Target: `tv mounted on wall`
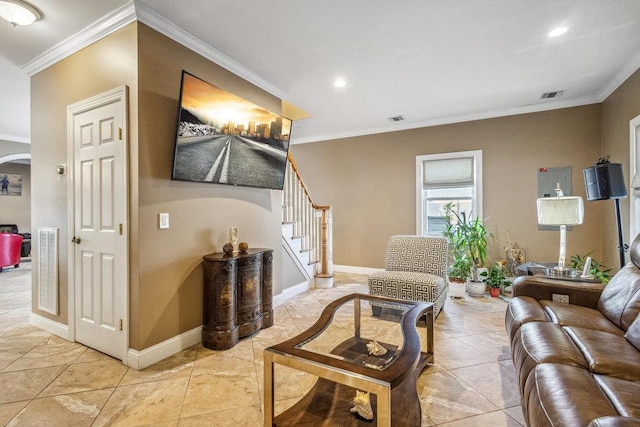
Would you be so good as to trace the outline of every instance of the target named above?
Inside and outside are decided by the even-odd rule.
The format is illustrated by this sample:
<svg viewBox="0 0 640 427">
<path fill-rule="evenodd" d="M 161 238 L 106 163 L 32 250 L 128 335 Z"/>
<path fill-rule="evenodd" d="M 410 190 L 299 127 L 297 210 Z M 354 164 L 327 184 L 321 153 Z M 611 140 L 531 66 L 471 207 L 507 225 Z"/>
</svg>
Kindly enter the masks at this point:
<svg viewBox="0 0 640 427">
<path fill-rule="evenodd" d="M 181 86 L 179 115 L 172 176 L 173 180 L 201 182 L 276 189 L 283 189 L 285 169 L 292 121 L 221 89 L 188 73 L 183 70 Z"/>
</svg>

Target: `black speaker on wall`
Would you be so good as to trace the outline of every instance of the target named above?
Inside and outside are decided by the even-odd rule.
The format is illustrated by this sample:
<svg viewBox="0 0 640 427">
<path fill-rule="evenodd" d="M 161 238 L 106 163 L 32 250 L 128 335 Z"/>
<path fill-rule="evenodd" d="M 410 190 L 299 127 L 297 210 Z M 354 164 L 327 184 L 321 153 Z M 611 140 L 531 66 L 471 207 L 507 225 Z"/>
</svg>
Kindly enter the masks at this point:
<svg viewBox="0 0 640 427">
<path fill-rule="evenodd" d="M 584 177 L 587 195 L 587 200 L 591 201 L 623 198 L 627 196 L 627 192 L 624 180 L 622 165 L 617 163 L 605 163 L 592 166 L 583 170 Z"/>
</svg>

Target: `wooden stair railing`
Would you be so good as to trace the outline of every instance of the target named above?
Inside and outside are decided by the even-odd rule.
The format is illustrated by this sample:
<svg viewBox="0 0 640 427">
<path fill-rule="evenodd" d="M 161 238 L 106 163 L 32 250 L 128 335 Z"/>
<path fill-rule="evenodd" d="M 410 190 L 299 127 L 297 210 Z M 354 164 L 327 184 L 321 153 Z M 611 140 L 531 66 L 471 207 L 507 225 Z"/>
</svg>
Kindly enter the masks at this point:
<svg viewBox="0 0 640 427">
<path fill-rule="evenodd" d="M 290 152 L 289 151 L 283 191 L 283 223 L 293 223 L 293 236 L 301 239 L 302 251 L 310 251 L 310 262 L 316 265 L 314 270 L 316 278 L 331 280 L 334 276 L 332 262 L 332 205 L 319 205 L 313 202 L 308 190 L 303 181 L 299 170 Z"/>
</svg>

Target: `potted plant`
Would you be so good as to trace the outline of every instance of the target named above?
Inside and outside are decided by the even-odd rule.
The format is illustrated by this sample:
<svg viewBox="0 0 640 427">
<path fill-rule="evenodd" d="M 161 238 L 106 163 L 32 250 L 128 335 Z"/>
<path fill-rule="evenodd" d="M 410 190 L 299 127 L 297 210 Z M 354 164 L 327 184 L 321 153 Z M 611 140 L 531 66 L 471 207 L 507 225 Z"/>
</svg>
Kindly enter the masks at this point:
<svg viewBox="0 0 640 427">
<path fill-rule="evenodd" d="M 480 276 L 483 276 L 483 281 L 489 288 L 490 293 L 492 297 L 498 297 L 503 286 L 511 285 L 511 281 L 507 277 L 507 272 L 505 266 L 501 262 L 497 262 L 490 266 L 487 271 L 482 272 Z"/>
<path fill-rule="evenodd" d="M 469 294 L 473 296 L 482 296 L 484 293 L 484 285 L 480 279 L 478 269 L 483 268 L 486 258 L 487 238 L 494 236 L 484 227 L 482 222 L 478 217 L 474 218 L 464 212 L 458 213 L 453 207 L 453 203 L 449 203 L 444 206 L 444 211 L 445 227 L 442 234 L 447 238 L 453 254 L 460 254 L 464 253 L 471 262 L 471 277 L 467 287 Z"/>
<path fill-rule="evenodd" d="M 454 255 L 453 261 L 448 268 L 449 291 L 449 295 L 454 298 L 463 298 L 466 291 L 466 283 L 471 274 L 471 262 L 465 253 Z"/>
</svg>

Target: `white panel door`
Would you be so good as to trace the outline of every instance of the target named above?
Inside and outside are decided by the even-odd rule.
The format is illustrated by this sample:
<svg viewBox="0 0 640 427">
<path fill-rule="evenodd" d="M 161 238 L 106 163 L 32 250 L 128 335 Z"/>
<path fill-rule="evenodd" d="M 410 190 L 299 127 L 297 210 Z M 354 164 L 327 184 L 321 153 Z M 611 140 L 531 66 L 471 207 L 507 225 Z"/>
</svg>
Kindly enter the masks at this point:
<svg viewBox="0 0 640 427">
<path fill-rule="evenodd" d="M 75 107 L 70 106 L 74 152 L 74 234 L 72 241 L 74 245 L 75 335 L 77 341 L 122 360 L 125 358 L 128 341 L 126 333 L 128 283 L 127 279 L 126 198 L 126 146 L 125 141 L 126 101 L 124 97 L 98 97 L 93 104 L 88 100 Z"/>
</svg>

